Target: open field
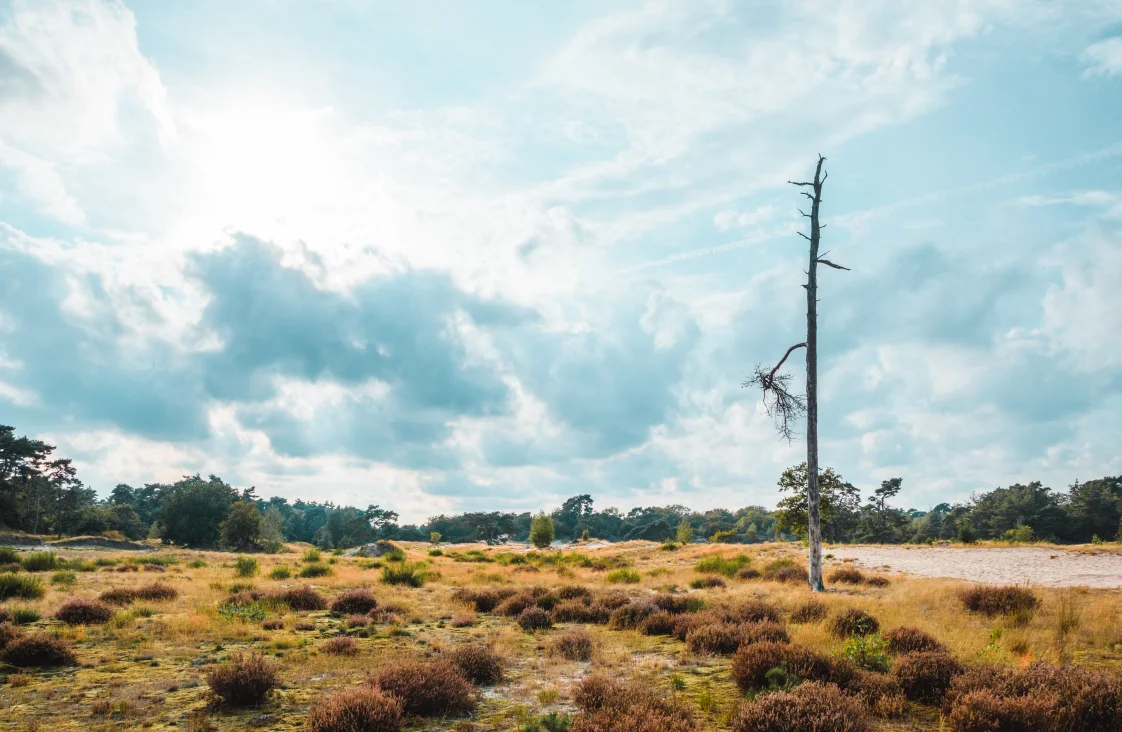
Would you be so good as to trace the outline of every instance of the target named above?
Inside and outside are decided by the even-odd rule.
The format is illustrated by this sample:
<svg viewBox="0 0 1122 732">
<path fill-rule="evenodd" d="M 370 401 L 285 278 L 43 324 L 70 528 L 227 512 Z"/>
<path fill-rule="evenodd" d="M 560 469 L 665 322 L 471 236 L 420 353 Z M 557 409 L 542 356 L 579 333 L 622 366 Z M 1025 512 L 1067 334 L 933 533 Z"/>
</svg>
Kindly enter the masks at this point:
<svg viewBox="0 0 1122 732">
<path fill-rule="evenodd" d="M 738 712 L 781 697 L 744 681 L 749 649 L 806 647 L 826 660 L 783 668 L 804 679 L 824 669 L 844 688 L 856 729 L 950 729 L 936 698 L 925 698 L 903 672 L 910 662 L 900 649 L 887 653 L 877 643 L 900 627 L 917 628 L 944 645 L 956 668 L 995 663 L 1019 670 L 1036 661 L 1079 667 L 1105 673 L 1107 694 L 1122 687 L 1122 590 L 1035 587 L 1036 607 L 999 608 L 989 616 L 963 608 L 961 581 L 869 572 L 830 583 L 819 613 L 808 603 L 813 597 L 786 560 L 804 561 L 795 544 L 692 545 L 669 550 L 644 542 L 543 552 L 478 545 L 443 546 L 436 557 L 428 545 L 403 543 L 405 559 L 303 555 L 309 547 L 291 545 L 287 554 L 255 555 L 238 576 L 234 554 L 177 550 L 141 552 L 59 550 L 70 568 L 14 574 L 40 579 L 44 596 L 0 600 L 24 624 L 9 627 L 9 637 L 45 633 L 62 639 L 74 650 L 74 665 L 1 667 L 0 729 L 33 730 L 171 728 L 182 730 L 305 729 L 310 708 L 336 691 L 364 686 L 369 675 L 417 660 L 439 659 L 470 642 L 489 644 L 502 662 L 501 680 L 482 679 L 470 692 L 467 705 L 447 715 L 419 716 L 405 711 L 404 730 L 562 730 L 570 714 L 573 731 L 645 729 L 633 719 L 590 711 L 589 694 L 578 694 L 580 680 L 603 673 L 614 679 L 637 678 L 667 706 L 674 724 L 660 722 L 662 730 L 787 729 L 754 725 Z M 221 702 L 208 687 L 207 676 L 243 650 L 261 651 L 278 666 L 280 684 L 262 703 L 245 707 Z M 877 621 L 880 633 L 863 642 L 831 633 L 835 620 L 848 610 L 863 610 Z M 899 556 L 952 550 L 854 547 L 865 562 L 905 569 Z M 95 598 L 113 589 L 107 617 L 86 608 L 66 623 L 54 617 L 70 598 Z M 333 613 L 330 604 L 352 588 L 367 588 L 377 599 L 372 611 L 360 601 Z M 283 593 L 310 587 L 325 603 L 321 609 L 301 609 Z M 830 548 L 827 577 L 856 563 L 839 561 L 848 549 Z M 425 579 L 420 587 L 382 581 L 396 570 L 398 577 Z M 631 699 L 631 713 L 653 715 L 651 701 Z M 792 687 L 795 679 L 768 673 L 766 686 Z M 873 551 L 895 552 L 882 563 Z M 151 591 L 154 582 L 174 590 Z"/>
</svg>

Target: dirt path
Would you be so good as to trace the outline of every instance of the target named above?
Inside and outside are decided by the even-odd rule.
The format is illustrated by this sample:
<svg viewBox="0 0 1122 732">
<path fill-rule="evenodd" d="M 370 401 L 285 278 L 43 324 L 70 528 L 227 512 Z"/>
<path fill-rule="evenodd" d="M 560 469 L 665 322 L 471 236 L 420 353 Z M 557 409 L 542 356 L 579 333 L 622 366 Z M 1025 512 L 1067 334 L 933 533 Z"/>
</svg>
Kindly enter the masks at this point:
<svg viewBox="0 0 1122 732">
<path fill-rule="evenodd" d="M 1093 555 L 1057 549 L 1033 548 L 966 548 L 857 546 L 826 549 L 838 559 L 853 558 L 863 568 L 885 568 L 920 576 L 957 578 L 992 584 L 1029 583 L 1042 586 L 1083 586 L 1093 588 L 1122 588 L 1122 555 L 1107 553 Z"/>
</svg>

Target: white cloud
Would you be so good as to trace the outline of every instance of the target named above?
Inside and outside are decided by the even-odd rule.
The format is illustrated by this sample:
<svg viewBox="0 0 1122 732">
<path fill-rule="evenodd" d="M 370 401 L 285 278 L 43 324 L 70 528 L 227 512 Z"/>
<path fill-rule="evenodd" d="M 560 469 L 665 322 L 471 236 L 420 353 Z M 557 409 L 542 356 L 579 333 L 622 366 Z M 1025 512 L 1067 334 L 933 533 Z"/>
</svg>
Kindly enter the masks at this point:
<svg viewBox="0 0 1122 732">
<path fill-rule="evenodd" d="M 1049 338 L 1053 346 L 1071 354 L 1073 365 L 1081 371 L 1117 367 L 1122 363 L 1122 342 L 1117 335 L 1122 324 L 1122 290 L 1117 285 L 1122 279 L 1122 232 L 1116 224 L 1104 223 L 1086 237 L 1086 249 L 1063 251 L 1062 284 L 1051 286 L 1043 300 L 1043 331 Z"/>
<path fill-rule="evenodd" d="M 1082 54 L 1082 59 L 1087 65 L 1084 76 L 1104 75 L 1111 76 L 1122 74 L 1122 36 L 1116 36 L 1098 42 L 1087 47 Z"/>
</svg>

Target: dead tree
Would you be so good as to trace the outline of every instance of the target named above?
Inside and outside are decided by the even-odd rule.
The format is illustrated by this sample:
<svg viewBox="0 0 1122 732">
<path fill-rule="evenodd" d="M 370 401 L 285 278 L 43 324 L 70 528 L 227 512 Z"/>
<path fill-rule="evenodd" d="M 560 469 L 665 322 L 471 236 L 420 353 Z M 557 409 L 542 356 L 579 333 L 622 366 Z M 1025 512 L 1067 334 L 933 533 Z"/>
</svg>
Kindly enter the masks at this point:
<svg viewBox="0 0 1122 732">
<path fill-rule="evenodd" d="M 811 202 L 811 212 L 807 214 L 800 209 L 802 215 L 810 219 L 811 229 L 810 235 L 799 233 L 809 244 L 808 281 L 803 287 L 807 290 L 807 331 L 806 340 L 790 347 L 776 366 L 769 370 L 757 364 L 754 375 L 743 386 L 755 385 L 762 389 L 764 404 L 768 414 L 774 419 L 781 435 L 789 441 L 793 438 L 793 423 L 805 413 L 807 417 L 807 494 L 809 557 L 809 580 L 812 591 L 823 591 L 820 501 L 818 480 L 817 395 L 817 265 L 822 264 L 835 269 L 844 270 L 848 269 L 823 258 L 819 251 L 821 229 L 825 227 L 819 223 L 822 187 L 829 175 L 823 171 L 824 156 L 819 155 L 813 182 L 787 181 L 795 186 L 809 188 L 814 192 L 801 191 Z M 780 369 L 792 352 L 800 348 L 806 348 L 806 395 L 792 393 L 787 389 L 791 376 L 780 373 Z"/>
</svg>

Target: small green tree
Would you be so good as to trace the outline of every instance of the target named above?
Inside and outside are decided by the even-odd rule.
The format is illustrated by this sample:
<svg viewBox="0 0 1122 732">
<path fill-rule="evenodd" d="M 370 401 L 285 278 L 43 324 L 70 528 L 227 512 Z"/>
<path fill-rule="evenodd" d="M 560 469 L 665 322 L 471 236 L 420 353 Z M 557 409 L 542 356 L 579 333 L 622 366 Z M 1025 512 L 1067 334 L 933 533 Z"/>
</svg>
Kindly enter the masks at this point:
<svg viewBox="0 0 1122 732">
<path fill-rule="evenodd" d="M 551 517 L 542 512 L 533 518 L 529 534 L 529 540 L 534 546 L 540 549 L 547 548 L 552 542 L 554 538 L 554 527 Z"/>
<path fill-rule="evenodd" d="M 693 529 L 688 520 L 684 519 L 678 524 L 676 535 L 677 541 L 681 544 L 686 545 L 691 543 L 693 536 Z"/>
<path fill-rule="evenodd" d="M 431 531 L 429 537 L 430 543 L 434 545 L 438 544 L 442 537 L 441 533 L 436 531 Z"/>
<path fill-rule="evenodd" d="M 259 531 L 257 542 L 262 551 L 269 553 L 277 553 L 284 545 L 284 517 L 277 508 L 271 506 L 261 517 L 259 523 Z"/>
<path fill-rule="evenodd" d="M 243 501 L 238 501 L 231 504 L 225 520 L 219 525 L 220 535 L 220 543 L 224 548 L 236 551 L 247 551 L 255 549 L 260 535 L 260 528 L 261 516 L 254 504 Z"/>
</svg>

